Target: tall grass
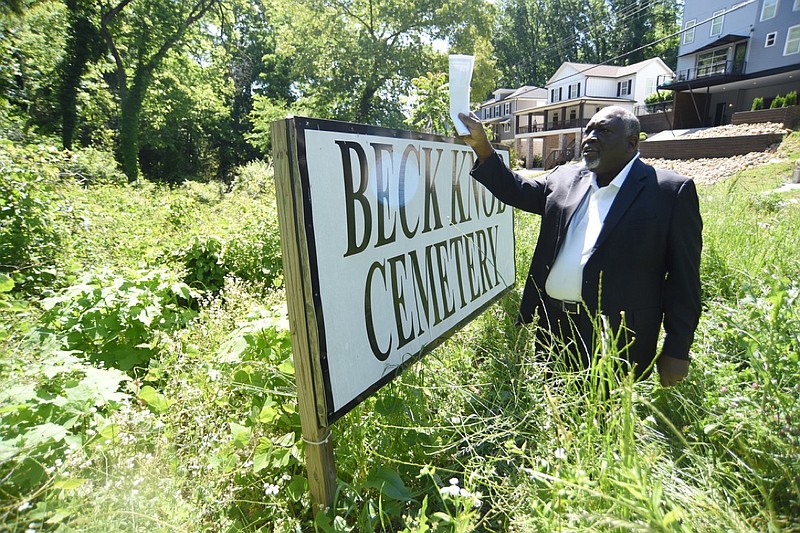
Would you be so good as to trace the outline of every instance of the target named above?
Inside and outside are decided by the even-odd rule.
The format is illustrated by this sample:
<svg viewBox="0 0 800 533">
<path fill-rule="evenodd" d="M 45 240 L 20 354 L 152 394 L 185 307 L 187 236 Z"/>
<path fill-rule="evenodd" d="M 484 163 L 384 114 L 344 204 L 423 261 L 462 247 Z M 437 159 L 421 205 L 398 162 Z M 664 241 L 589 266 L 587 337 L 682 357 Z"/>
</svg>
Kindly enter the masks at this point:
<svg viewBox="0 0 800 533">
<path fill-rule="evenodd" d="M 104 266 L 121 276 L 156 266 L 186 275 L 185 251 L 192 235 L 214 235 L 233 256 L 200 256 L 225 263 L 220 286 L 195 301 L 197 317 L 180 329 L 156 332 L 147 342 L 156 355 L 128 379 L 115 408 L 84 406 L 70 441 L 47 441 L 47 450 L 20 449 L 41 463 L 44 476 L 35 490 L 12 492 L 5 483 L 14 463 L 3 446 L 23 444 L 0 436 L 0 531 L 378 531 L 487 532 L 612 531 L 800 531 L 800 402 L 800 308 L 798 283 L 800 215 L 796 194 L 772 192 L 790 172 L 790 163 L 775 163 L 700 190 L 705 242 L 702 267 L 704 311 L 694 344 L 689 378 L 670 390 L 661 388 L 653 377 L 639 384 L 619 375 L 613 343 L 600 344 L 591 373 L 577 374 L 550 369 L 534 352 L 532 329 L 513 325 L 519 296 L 511 294 L 333 425 L 339 487 L 333 509 L 315 517 L 310 512 L 282 291 L 272 274 L 252 268 L 259 257 L 272 258 L 270 187 L 261 181 L 269 168 L 251 169 L 230 192 L 194 183 L 177 189 L 104 185 L 64 189 L 91 230 L 68 235 L 60 264 L 67 273 Z M 0 391 L 25 383 L 75 398 L 69 373 L 52 375 L 52 349 L 39 342 L 41 303 L 36 296 L 0 291 L 0 320 L 9 325 L 0 338 Z M 525 276 L 538 229 L 538 219 L 523 215 L 516 218 L 519 281 Z M 29 415 L 25 399 L 0 396 L 0 424 Z M 793 158 L 800 152 L 797 132 L 782 149 Z M 264 241 L 244 251 L 244 234 Z M 37 410 L 39 418 L 63 411 Z M 555 342 L 554 353 L 566 350 Z"/>
</svg>

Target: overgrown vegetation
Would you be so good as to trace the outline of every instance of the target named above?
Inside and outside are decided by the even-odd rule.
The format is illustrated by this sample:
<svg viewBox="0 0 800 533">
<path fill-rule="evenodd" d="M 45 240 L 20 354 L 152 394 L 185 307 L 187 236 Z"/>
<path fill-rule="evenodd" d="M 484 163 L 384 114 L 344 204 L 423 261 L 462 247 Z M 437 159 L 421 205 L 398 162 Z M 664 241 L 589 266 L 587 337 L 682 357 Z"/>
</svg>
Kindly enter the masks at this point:
<svg viewBox="0 0 800 533">
<path fill-rule="evenodd" d="M 660 389 L 653 380 L 637 384 L 613 382 L 614 353 L 600 348 L 588 388 L 584 376 L 547 372 L 532 350 L 531 331 L 513 326 L 516 296 L 512 294 L 334 425 L 339 488 L 334 509 L 317 516 L 310 514 L 284 299 L 270 166 L 259 162 L 241 169 L 230 187 L 190 182 L 178 187 L 126 183 L 104 165 L 73 167 L 74 155 L 41 145 L 2 144 L 0 172 L 3 259 L 0 286 L 0 531 L 429 531 L 791 531 L 800 528 L 800 400 L 800 287 L 797 282 L 800 215 L 797 193 L 773 191 L 789 176 L 800 153 L 800 134 L 794 132 L 780 148 L 786 160 L 742 172 L 732 179 L 700 190 L 705 227 L 702 272 L 705 309 L 695 343 L 690 377 L 674 389 Z M 517 216 L 518 272 L 525 272 L 536 234 L 536 217 Z"/>
</svg>

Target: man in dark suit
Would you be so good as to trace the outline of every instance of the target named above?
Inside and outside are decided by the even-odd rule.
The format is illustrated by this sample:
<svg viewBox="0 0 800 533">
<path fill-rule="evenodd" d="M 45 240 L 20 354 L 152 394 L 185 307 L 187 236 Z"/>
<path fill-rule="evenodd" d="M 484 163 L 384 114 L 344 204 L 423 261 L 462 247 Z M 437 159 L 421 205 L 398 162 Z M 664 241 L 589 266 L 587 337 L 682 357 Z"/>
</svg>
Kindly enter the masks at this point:
<svg viewBox="0 0 800 533">
<path fill-rule="evenodd" d="M 542 215 L 540 232 L 521 300 L 518 322 L 529 323 L 538 315 L 540 331 L 548 331 L 575 347 L 578 368 L 588 367 L 597 337 L 594 326 L 601 314 L 617 335 L 617 345 L 639 379 L 648 374 L 655 359 L 662 386 L 672 386 L 688 374 L 690 349 L 701 311 L 699 270 L 702 241 L 702 224 L 694 181 L 669 171 L 657 170 L 639 160 L 638 147 L 640 127 L 637 117 L 623 108 L 614 106 L 601 109 L 585 127 L 582 144 L 583 164 L 558 167 L 544 177 L 527 180 L 509 170 L 494 151 L 477 116 L 460 116 L 471 132 L 464 139 L 479 157 L 471 174 L 502 201 L 516 208 Z M 663 323 L 665 338 L 661 350 L 657 353 L 658 336 Z"/>
</svg>

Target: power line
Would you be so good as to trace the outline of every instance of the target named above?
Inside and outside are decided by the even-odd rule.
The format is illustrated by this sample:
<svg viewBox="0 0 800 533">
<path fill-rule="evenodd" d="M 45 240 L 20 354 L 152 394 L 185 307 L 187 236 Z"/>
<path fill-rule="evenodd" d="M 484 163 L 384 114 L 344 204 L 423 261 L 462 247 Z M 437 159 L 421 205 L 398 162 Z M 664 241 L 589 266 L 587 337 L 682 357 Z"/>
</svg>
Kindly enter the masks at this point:
<svg viewBox="0 0 800 533">
<path fill-rule="evenodd" d="M 553 57 L 558 54 L 560 49 L 576 42 L 582 34 L 588 35 L 596 39 L 600 38 L 602 34 L 597 35 L 598 29 L 577 29 L 575 35 L 563 38 L 537 51 L 537 57 Z M 609 17 L 609 27 L 611 22 L 610 17 L 616 16 L 619 17 L 617 24 L 631 22 L 637 20 L 643 16 L 646 9 L 653 6 L 656 3 L 663 3 L 668 0 L 656 0 L 656 2 L 649 4 L 630 4 L 619 9 L 608 13 Z M 524 65 L 516 63 L 517 68 Z"/>
<path fill-rule="evenodd" d="M 577 75 L 582 74 L 597 67 L 604 65 L 617 60 L 669 39 L 682 34 L 697 27 L 707 23 L 720 16 L 724 16 L 732 12 L 742 8 L 756 1 L 757 0 L 747 0 L 733 7 L 720 14 L 714 15 L 690 28 L 683 28 L 671 34 L 641 46 L 605 61 L 590 66 L 573 74 L 552 81 L 551 83 L 556 83 Z"/>
<path fill-rule="evenodd" d="M 645 14 L 645 10 L 653 6 L 658 3 L 663 3 L 668 0 L 656 0 L 656 2 L 650 3 L 635 4 L 630 4 L 621 8 L 617 11 L 609 12 L 609 17 L 615 16 L 619 17 L 618 24 L 621 24 L 637 20 Z M 547 56 L 551 51 L 556 52 L 563 46 L 567 46 L 577 41 L 580 34 L 585 34 L 593 37 L 596 39 L 600 37 L 594 33 L 598 30 L 595 28 L 576 32 L 576 35 L 564 38 L 557 42 L 549 45 L 536 54 Z"/>
</svg>

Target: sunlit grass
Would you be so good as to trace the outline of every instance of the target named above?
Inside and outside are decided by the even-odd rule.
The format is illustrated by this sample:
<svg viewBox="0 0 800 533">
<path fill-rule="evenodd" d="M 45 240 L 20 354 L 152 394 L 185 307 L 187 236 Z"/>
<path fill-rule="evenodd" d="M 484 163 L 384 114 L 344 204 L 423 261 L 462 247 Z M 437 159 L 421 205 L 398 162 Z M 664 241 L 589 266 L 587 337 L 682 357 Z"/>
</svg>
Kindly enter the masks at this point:
<svg viewBox="0 0 800 533">
<path fill-rule="evenodd" d="M 692 352 L 690 377 L 671 390 L 660 387 L 655 376 L 637 384 L 617 375 L 613 343 L 599 347 L 592 374 L 574 374 L 547 367 L 533 348 L 534 329 L 514 325 L 519 295 L 512 293 L 332 426 L 340 485 L 334 509 L 315 521 L 303 483 L 303 457 L 289 368 L 269 361 L 285 361 L 290 352 L 277 328 L 283 294 L 228 277 L 222 289 L 198 302 L 199 316 L 186 327 L 153 340 L 160 352 L 130 391 L 131 402 L 110 416 L 116 426 L 109 439 L 93 439 L 75 452 L 47 455 L 49 479 L 38 493 L 19 496 L 0 494 L 0 531 L 50 530 L 73 531 L 433 531 L 540 532 L 559 531 L 796 531 L 800 529 L 800 371 L 800 305 L 797 273 L 800 269 L 800 210 L 794 193 L 772 193 L 786 178 L 790 165 L 779 163 L 749 170 L 732 180 L 699 190 L 705 227 L 702 271 L 704 310 Z M 243 195 L 224 196 L 214 186 L 193 184 L 182 188 L 104 186 L 68 192 L 91 231 L 74 233 L 65 249 L 76 269 L 104 266 L 123 271 L 162 257 L 167 267 L 179 268 L 165 258 L 193 232 L 234 235 L 261 216 L 275 216 L 263 203 L 253 207 Z M 37 301 L 1 298 L 0 318 L 10 326 L 0 338 L 0 388 L 35 373 L 40 356 L 26 340 L 40 313 Z M 538 233 L 538 217 L 516 214 L 517 282 L 524 280 Z M 135 397 L 136 388 L 150 385 L 165 397 L 165 407 Z M 800 156 L 800 138 L 796 132 L 783 149 Z"/>
</svg>

